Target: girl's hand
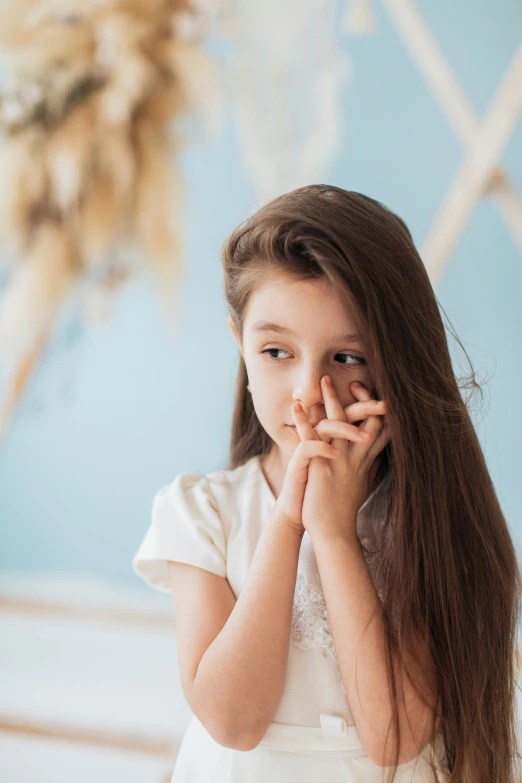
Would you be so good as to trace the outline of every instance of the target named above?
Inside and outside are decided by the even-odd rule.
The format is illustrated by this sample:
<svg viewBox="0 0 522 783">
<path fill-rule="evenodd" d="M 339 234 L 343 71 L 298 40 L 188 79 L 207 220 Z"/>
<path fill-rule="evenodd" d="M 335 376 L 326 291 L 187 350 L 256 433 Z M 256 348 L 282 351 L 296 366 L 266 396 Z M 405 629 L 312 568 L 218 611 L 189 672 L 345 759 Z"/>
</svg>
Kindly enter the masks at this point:
<svg viewBox="0 0 522 783">
<path fill-rule="evenodd" d="M 332 536 L 356 536 L 356 514 L 368 496 L 379 462 L 379 455 L 389 441 L 388 425 L 382 419 L 386 409 L 384 403 L 378 408 L 365 387 L 352 384 L 351 390 L 358 400 L 345 411 L 338 398 L 333 385 L 327 383 L 328 376 L 323 376 L 322 381 L 327 419 L 322 420 L 314 430 L 311 426 L 306 415 L 300 406 L 292 408 L 298 434 L 304 441 L 317 436 L 339 449 L 340 456 L 332 460 L 325 460 L 321 455 L 312 459 L 308 471 L 308 479 L 302 509 L 302 525 L 311 535 Z M 354 427 L 348 420 L 360 421 L 365 413 L 366 417 L 359 427 Z M 360 438 L 365 433 L 371 436 L 365 441 Z M 354 436 L 354 430 L 358 433 L 359 438 Z"/>
<path fill-rule="evenodd" d="M 313 458 L 320 459 L 325 462 L 339 457 L 340 451 L 329 444 L 310 428 L 311 432 L 308 437 L 298 444 L 289 461 L 285 475 L 282 489 L 277 498 L 275 505 L 285 522 L 302 535 L 305 529 L 302 522 L 302 510 L 304 495 L 308 477 L 308 468 Z"/>
</svg>

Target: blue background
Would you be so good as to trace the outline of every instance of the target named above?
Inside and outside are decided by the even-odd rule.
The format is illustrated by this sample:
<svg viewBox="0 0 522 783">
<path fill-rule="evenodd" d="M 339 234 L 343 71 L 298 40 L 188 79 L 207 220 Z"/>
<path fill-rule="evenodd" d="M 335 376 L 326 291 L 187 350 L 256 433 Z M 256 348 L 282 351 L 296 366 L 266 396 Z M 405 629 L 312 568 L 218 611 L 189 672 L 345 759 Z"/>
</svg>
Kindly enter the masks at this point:
<svg viewBox="0 0 522 783">
<path fill-rule="evenodd" d="M 226 463 L 238 351 L 226 322 L 219 250 L 228 233 L 252 211 L 255 196 L 241 165 L 232 107 L 227 103 L 224 131 L 216 143 L 185 148 L 180 162 L 188 186 L 185 196 L 186 255 L 180 316 L 181 330 L 175 340 L 169 337 L 152 285 L 144 274 L 119 293 L 108 327 L 81 327 L 73 302 L 63 313 L 53 337 L 0 446 L 0 569 L 88 572 L 136 586 L 141 582 L 131 571 L 131 560 L 148 526 L 153 494 L 182 471 L 209 472 Z M 405 219 L 420 247 L 463 155 L 462 147 L 380 4 L 376 4 L 378 29 L 370 38 L 339 38 L 351 55 L 353 74 L 343 91 L 343 143 L 321 181 L 364 192 L 386 203 Z M 488 197 L 478 204 L 436 293 L 471 358 L 484 389 L 484 401 L 477 395 L 471 411 L 498 495 L 518 546 L 522 532 L 522 493 L 520 448 L 522 421 L 519 390 L 522 382 L 522 257 L 493 203 Z M 521 38 L 522 5 L 519 0 L 416 3 L 442 48 L 480 119 L 484 115 Z M 509 143 L 502 162 L 518 192 L 522 192 L 522 123 Z M 450 348 L 462 372 L 468 371 L 462 352 L 450 337 Z M 228 56 L 226 45 L 209 38 L 209 45 L 218 58 Z"/>
</svg>

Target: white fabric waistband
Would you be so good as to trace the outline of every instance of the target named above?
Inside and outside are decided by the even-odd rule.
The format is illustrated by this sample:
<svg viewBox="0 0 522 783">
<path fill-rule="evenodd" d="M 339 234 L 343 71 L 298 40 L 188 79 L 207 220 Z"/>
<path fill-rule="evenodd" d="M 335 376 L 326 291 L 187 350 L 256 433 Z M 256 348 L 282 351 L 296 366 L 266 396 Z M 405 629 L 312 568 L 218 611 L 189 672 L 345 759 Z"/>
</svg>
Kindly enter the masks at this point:
<svg viewBox="0 0 522 783">
<path fill-rule="evenodd" d="M 301 726 L 271 722 L 260 744 L 267 748 L 298 752 L 331 752 L 337 755 L 344 755 L 353 757 L 366 755 L 366 751 L 360 740 L 356 727 L 347 725 L 345 719 L 337 715 L 320 714 L 320 727 Z"/>
<path fill-rule="evenodd" d="M 320 714 L 320 727 L 301 726 L 271 722 L 260 744 L 263 748 L 324 756 L 334 755 L 355 758 L 368 757 L 355 725 L 347 725 L 345 719 L 336 715 Z M 414 770 L 416 774 L 415 781 L 433 781 L 430 764 L 434 757 L 443 758 L 443 741 L 440 731 L 421 751 L 415 759 L 398 766 L 398 772 L 405 773 Z M 436 777 L 439 783 L 449 783 L 450 775 L 439 770 Z M 397 782 L 404 781 L 402 777 Z"/>
</svg>

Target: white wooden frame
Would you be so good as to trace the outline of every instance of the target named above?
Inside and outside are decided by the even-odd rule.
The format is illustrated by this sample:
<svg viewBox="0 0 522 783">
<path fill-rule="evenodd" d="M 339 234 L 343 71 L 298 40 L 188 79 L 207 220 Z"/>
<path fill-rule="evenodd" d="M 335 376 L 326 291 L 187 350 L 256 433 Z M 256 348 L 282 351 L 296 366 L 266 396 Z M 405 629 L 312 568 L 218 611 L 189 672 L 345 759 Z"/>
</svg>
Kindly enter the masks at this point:
<svg viewBox="0 0 522 783">
<path fill-rule="evenodd" d="M 382 0 L 384 6 L 416 64 L 465 149 L 463 161 L 456 173 L 425 241 L 422 253 L 423 260 L 433 283 L 440 279 L 479 199 L 490 193 L 518 247 L 522 250 L 522 200 L 515 191 L 501 165 L 501 156 L 518 123 L 522 108 L 522 44 L 519 45 L 491 103 L 485 118 L 480 122 L 437 42 L 422 18 L 413 0 Z"/>
</svg>

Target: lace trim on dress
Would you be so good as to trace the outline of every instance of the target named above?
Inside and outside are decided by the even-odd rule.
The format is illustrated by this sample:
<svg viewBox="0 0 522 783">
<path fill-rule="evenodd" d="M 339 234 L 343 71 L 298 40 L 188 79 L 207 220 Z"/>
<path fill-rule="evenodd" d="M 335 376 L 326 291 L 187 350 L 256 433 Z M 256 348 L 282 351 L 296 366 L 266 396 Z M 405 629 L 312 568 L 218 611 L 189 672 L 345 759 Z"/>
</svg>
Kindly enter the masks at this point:
<svg viewBox="0 0 522 783">
<path fill-rule="evenodd" d="M 334 643 L 325 600 L 320 579 L 310 582 L 306 580 L 302 573 L 298 572 L 297 575 L 293 606 L 291 626 L 291 635 L 293 643 L 301 649 L 306 650 L 316 647 L 320 649 L 322 655 L 337 660 L 335 652 Z"/>
<path fill-rule="evenodd" d="M 319 648 L 323 656 L 337 660 L 327 607 L 319 574 L 313 581 L 308 582 L 301 572 L 297 572 L 291 624 L 291 637 L 294 644 L 301 649 L 308 650 L 315 647 Z M 375 585 L 376 582 L 373 565 L 369 550 L 361 543 L 361 548 Z M 381 599 L 381 592 L 377 590 Z"/>
</svg>

